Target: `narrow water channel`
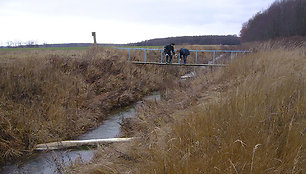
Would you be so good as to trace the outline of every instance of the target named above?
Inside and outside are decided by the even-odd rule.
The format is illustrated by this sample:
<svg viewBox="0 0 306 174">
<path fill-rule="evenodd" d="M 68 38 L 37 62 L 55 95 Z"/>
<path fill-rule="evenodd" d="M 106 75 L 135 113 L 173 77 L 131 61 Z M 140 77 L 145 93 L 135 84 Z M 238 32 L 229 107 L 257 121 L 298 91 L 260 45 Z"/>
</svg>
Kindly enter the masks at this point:
<svg viewBox="0 0 306 174">
<path fill-rule="evenodd" d="M 93 147 L 92 149 L 86 148 L 87 149 L 71 150 L 59 150 L 47 152 L 43 152 L 39 154 L 31 159 L 21 164 L 17 164 L 6 166 L 2 169 L 1 174 L 48 174 L 61 173 L 64 167 L 66 167 L 72 164 L 78 160 L 82 162 L 89 162 L 94 156 L 95 150 Z M 91 139 L 114 138 L 120 136 L 120 124 L 124 118 L 129 118 L 135 116 L 136 112 L 136 107 L 141 105 L 142 101 L 154 100 L 158 101 L 161 100 L 160 93 L 158 92 L 154 92 L 149 96 L 145 97 L 140 101 L 136 103 L 132 106 L 126 109 L 108 117 L 109 119 L 105 120 L 100 126 L 93 130 L 83 135 L 78 138 L 80 140 Z"/>
</svg>

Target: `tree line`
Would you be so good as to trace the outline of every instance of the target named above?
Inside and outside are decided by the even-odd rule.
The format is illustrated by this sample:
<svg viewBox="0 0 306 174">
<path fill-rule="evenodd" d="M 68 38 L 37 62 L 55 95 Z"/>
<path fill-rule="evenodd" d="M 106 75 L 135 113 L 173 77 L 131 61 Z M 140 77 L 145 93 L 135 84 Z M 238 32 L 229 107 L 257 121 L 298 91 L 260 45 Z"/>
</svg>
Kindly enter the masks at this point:
<svg viewBox="0 0 306 174">
<path fill-rule="evenodd" d="M 247 22 L 243 24 L 242 28 L 240 32 L 241 42 L 255 41 L 260 41 L 278 38 L 282 37 L 301 36 L 306 36 L 306 0 L 280 0 L 274 2 L 268 9 L 262 12 L 259 12 Z"/>
<path fill-rule="evenodd" d="M 165 45 L 170 43 L 174 43 L 178 45 L 236 45 L 240 44 L 240 39 L 238 36 L 234 35 L 209 35 L 205 36 L 187 36 L 175 37 L 161 38 L 146 40 L 141 42 L 133 43 L 128 44 L 128 45 L 133 46 L 156 46 Z"/>
</svg>

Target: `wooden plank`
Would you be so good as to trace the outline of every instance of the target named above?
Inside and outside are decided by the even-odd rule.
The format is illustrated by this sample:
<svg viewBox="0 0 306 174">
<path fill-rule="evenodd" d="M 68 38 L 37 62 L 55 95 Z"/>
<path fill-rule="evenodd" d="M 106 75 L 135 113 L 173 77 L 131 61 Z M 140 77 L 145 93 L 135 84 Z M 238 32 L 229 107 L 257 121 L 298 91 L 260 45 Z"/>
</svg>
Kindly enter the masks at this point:
<svg viewBox="0 0 306 174">
<path fill-rule="evenodd" d="M 107 139 L 98 139 L 80 140 L 69 140 L 65 141 L 53 142 L 49 143 L 41 144 L 36 145 L 35 150 L 41 151 L 44 150 L 53 150 L 67 148 L 74 147 L 83 146 L 87 145 L 88 146 L 96 145 L 106 143 L 125 142 L 133 140 L 135 138 L 109 138 Z"/>
<path fill-rule="evenodd" d="M 164 63 L 152 62 L 144 62 L 136 61 L 132 61 L 133 64 L 146 64 L 157 65 L 161 65 L 176 66 L 227 66 L 224 64 L 184 64 L 174 63 L 168 64 Z"/>
</svg>

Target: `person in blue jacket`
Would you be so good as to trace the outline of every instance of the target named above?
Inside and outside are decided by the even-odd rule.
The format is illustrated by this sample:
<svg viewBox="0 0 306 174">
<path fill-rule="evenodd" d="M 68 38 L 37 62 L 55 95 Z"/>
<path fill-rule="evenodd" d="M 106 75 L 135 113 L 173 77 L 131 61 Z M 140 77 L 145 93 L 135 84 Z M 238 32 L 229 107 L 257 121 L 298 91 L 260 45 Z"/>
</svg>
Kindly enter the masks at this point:
<svg viewBox="0 0 306 174">
<path fill-rule="evenodd" d="M 180 58 L 180 59 L 184 58 L 184 63 L 182 64 L 186 64 L 186 60 L 188 55 L 190 55 L 190 51 L 188 49 L 182 48 L 179 50 Z"/>
<path fill-rule="evenodd" d="M 174 45 L 176 44 L 172 43 L 170 44 L 165 46 L 164 49 L 164 53 L 166 57 L 166 63 L 169 63 L 167 64 L 171 63 L 172 59 L 172 55 L 171 52 L 172 52 L 174 56 L 175 54 L 174 49 Z M 169 62 L 168 60 L 169 57 Z"/>
</svg>

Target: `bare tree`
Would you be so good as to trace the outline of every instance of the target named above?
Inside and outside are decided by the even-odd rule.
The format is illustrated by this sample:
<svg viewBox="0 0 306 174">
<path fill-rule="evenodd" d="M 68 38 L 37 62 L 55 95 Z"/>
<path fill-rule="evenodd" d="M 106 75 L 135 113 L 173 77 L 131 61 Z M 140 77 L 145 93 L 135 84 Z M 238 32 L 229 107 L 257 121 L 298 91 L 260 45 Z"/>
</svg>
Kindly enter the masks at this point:
<svg viewBox="0 0 306 174">
<path fill-rule="evenodd" d="M 279 37 L 302 36 L 306 36 L 306 0 L 282 0 L 280 1 L 276 1 L 266 10 L 262 12 L 259 12 L 247 22 L 243 24 L 242 28 L 240 32 L 241 40 L 244 41 L 258 41 L 277 38 Z"/>
</svg>

